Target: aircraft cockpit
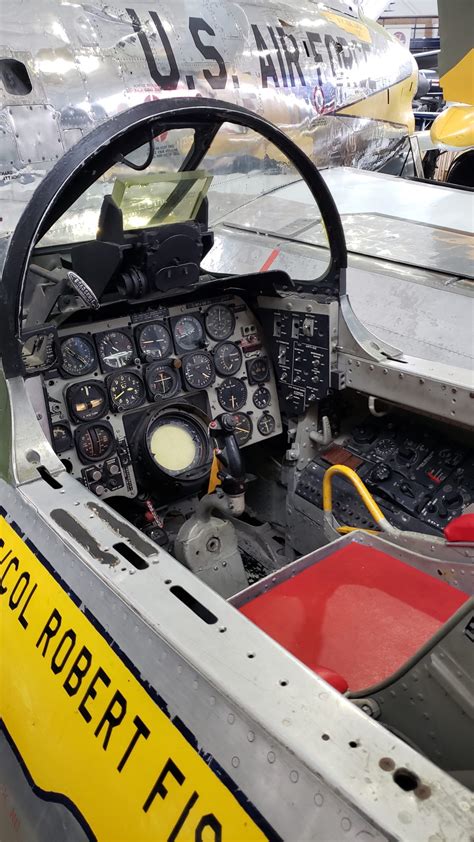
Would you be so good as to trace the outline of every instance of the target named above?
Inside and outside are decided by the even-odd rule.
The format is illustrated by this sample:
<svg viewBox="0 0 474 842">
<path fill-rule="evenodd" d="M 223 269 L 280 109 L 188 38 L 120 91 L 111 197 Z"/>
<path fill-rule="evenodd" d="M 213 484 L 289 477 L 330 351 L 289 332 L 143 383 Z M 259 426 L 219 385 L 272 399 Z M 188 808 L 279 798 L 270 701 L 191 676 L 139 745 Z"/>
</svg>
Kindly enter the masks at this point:
<svg viewBox="0 0 474 842">
<path fill-rule="evenodd" d="M 330 195 L 319 179 L 330 211 L 326 225 L 308 186 L 284 152 L 253 129 L 229 123 L 170 128 L 133 150 L 113 156 L 113 163 L 70 201 L 43 230 L 29 261 L 24 290 L 22 326 L 22 359 L 29 389 L 41 381 L 41 419 L 44 432 L 68 473 L 167 549 L 183 544 L 179 535 L 208 485 L 218 448 L 208 425 L 223 418 L 231 427 L 231 444 L 239 449 L 239 462 L 257 460 L 249 470 L 257 486 L 263 462 L 281 468 L 286 446 L 288 412 L 299 412 L 328 396 L 336 328 L 335 302 L 344 255 L 332 254 L 325 231 L 333 225 Z M 300 278 L 292 279 L 289 273 L 296 258 L 294 238 L 286 248 L 280 241 L 282 227 L 275 222 L 273 234 L 238 228 L 229 218 L 260 202 L 267 226 L 278 217 L 295 224 L 294 204 L 279 196 L 279 188 L 298 182 L 316 211 L 312 225 L 324 239 L 300 268 Z M 282 353 L 282 337 L 287 327 L 270 305 L 273 296 L 314 290 L 317 279 L 324 304 L 301 321 L 301 375 L 291 374 Z M 283 548 L 283 521 L 270 537 L 272 557 Z M 266 562 L 259 542 L 254 559 L 251 538 L 247 537 L 249 566 Z M 271 270 L 274 259 L 285 253 L 289 269 Z M 222 588 L 227 596 L 235 592 L 235 581 Z M 245 566 L 240 564 L 240 585 L 246 584 Z M 290 341 L 300 332 L 295 324 Z"/>
<path fill-rule="evenodd" d="M 45 516 L 69 545 L 87 547 L 103 575 L 125 594 L 132 575 L 135 600 L 141 575 L 150 594 L 162 560 L 173 558 L 366 712 L 468 785 L 473 783 L 467 725 L 473 721 L 466 702 L 456 714 L 449 676 L 443 675 L 432 713 L 432 738 L 420 736 L 421 705 L 392 704 L 389 687 L 403 697 L 401 669 L 414 673 L 436 644 L 457 664 L 456 685 L 462 698 L 469 671 L 463 646 L 473 645 L 468 633 L 473 560 L 474 451 L 470 437 L 474 388 L 470 371 L 407 356 L 371 331 L 353 311 L 347 291 L 347 256 L 344 233 L 336 206 L 320 173 L 283 133 L 243 109 L 200 99 L 144 104 L 100 126 L 66 154 L 37 190 L 16 229 L 5 263 L 3 293 L 9 329 L 0 341 L 15 435 L 10 468 L 18 485 L 32 490 L 39 476 Z M 180 601 L 212 625 L 215 610 L 181 587 Z M 361 657 L 341 657 L 335 642 L 340 632 L 348 644 L 354 633 Z M 442 724 L 448 704 L 454 736 L 448 745 Z M 387 643 L 379 663 L 373 655 L 379 634 Z M 355 546 L 360 561 L 358 579 L 349 557 Z M 367 595 L 384 592 L 383 611 Z M 287 186 L 298 185 L 298 201 L 287 199 Z M 367 613 L 360 631 L 354 605 Z M 333 572 L 336 568 L 349 578 L 343 587 Z"/>
</svg>

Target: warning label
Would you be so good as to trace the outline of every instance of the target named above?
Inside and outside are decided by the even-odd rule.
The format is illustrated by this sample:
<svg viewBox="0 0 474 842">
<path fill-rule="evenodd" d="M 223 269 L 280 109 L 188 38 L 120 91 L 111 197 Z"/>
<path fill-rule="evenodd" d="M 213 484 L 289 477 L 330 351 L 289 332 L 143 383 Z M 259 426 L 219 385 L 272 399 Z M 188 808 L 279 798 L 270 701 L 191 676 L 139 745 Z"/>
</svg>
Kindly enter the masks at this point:
<svg viewBox="0 0 474 842">
<path fill-rule="evenodd" d="M 278 839 L 263 819 L 255 821 L 246 810 L 253 810 L 237 790 L 225 784 L 226 776 L 208 756 L 204 759 L 167 715 L 165 703 L 141 683 L 87 613 L 34 554 L 4 518 L 0 518 L 0 686 L 0 715 L 35 785 L 45 792 L 59 794 L 63 803 L 67 799 L 92 837 L 101 840 L 154 840 L 208 842 L 219 840 L 253 840 Z"/>
</svg>

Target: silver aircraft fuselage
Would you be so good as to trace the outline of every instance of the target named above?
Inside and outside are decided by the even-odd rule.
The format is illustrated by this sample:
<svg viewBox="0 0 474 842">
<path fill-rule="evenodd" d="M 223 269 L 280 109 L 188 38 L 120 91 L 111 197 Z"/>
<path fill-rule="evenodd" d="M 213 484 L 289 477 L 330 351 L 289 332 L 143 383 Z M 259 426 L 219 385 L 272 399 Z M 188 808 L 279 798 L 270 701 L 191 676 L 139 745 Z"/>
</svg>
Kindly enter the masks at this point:
<svg viewBox="0 0 474 842">
<path fill-rule="evenodd" d="M 417 85 L 417 68 L 409 52 L 376 23 L 361 17 L 344 2 L 291 4 L 282 2 L 219 2 L 212 0 L 191 4 L 185 0 L 163 0 L 158 6 L 146 0 L 130 0 L 130 5 L 72 3 L 53 0 L 21 0 L 3 7 L 0 45 L 0 200 L 2 207 L 0 237 L 10 234 L 37 184 L 65 151 L 101 122 L 143 101 L 179 95 L 214 96 L 256 111 L 284 129 L 320 167 L 341 165 L 377 169 L 402 150 L 413 123 L 411 104 Z"/>
</svg>

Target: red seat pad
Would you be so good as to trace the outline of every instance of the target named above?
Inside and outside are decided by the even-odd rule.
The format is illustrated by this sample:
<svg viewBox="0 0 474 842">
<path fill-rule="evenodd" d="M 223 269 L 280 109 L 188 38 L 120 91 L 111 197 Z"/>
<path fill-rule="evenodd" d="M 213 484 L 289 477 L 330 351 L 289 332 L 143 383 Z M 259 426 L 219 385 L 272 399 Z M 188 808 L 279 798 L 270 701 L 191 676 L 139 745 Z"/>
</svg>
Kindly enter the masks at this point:
<svg viewBox="0 0 474 842">
<path fill-rule="evenodd" d="M 352 692 L 366 688 L 387 678 L 414 654 L 467 599 L 467 595 L 443 582 L 415 569 L 384 552 L 354 542 L 336 550 L 325 558 L 242 606 L 239 610 L 264 631 L 309 667 L 317 672 L 319 663 L 344 677 Z"/>
<path fill-rule="evenodd" d="M 348 689 L 348 684 L 344 677 L 325 667 L 320 665 L 315 665 L 313 668 L 315 672 L 329 684 L 341 693 L 345 693 Z"/>
<path fill-rule="evenodd" d="M 449 522 L 444 529 L 444 535 L 449 542 L 474 542 L 474 513 L 468 513 L 458 517 Z"/>
</svg>

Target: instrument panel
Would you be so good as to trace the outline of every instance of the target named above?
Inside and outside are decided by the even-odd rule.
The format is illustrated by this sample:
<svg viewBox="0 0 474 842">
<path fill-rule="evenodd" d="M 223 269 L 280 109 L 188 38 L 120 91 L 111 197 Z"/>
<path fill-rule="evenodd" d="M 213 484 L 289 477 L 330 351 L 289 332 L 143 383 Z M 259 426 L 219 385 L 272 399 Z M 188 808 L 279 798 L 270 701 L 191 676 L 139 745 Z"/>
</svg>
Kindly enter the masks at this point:
<svg viewBox="0 0 474 842">
<path fill-rule="evenodd" d="M 322 488 L 324 473 L 331 464 L 342 463 L 354 469 L 366 485 L 387 519 L 397 528 L 431 534 L 440 534 L 448 522 L 463 513 L 474 501 L 474 448 L 461 444 L 444 432 L 439 432 L 423 419 L 409 420 L 394 413 L 387 418 L 378 420 L 370 417 L 352 427 L 349 433 L 339 437 L 307 465 L 300 475 L 296 488 L 296 496 L 322 510 Z M 335 477 L 333 485 L 333 504 L 336 517 L 342 524 L 372 529 L 377 528 L 358 494 L 343 478 Z"/>
<path fill-rule="evenodd" d="M 137 474 L 135 432 L 144 418 L 149 454 L 155 458 L 170 476 L 179 474 L 182 466 L 193 467 L 198 455 L 192 449 L 200 439 L 199 427 L 205 429 L 204 419 L 211 419 L 223 412 L 234 414 L 236 422 L 235 433 L 240 446 L 245 447 L 281 433 L 282 427 L 274 374 L 261 329 L 253 314 L 240 298 L 230 296 L 214 301 L 145 309 L 130 316 L 100 322 L 85 329 L 67 328 L 59 331 L 57 368 L 44 374 L 53 446 L 72 472 L 98 496 L 136 496 L 141 481 Z M 173 424 L 155 410 L 173 408 Z M 188 411 L 201 413 L 201 420 L 185 416 Z"/>
</svg>

